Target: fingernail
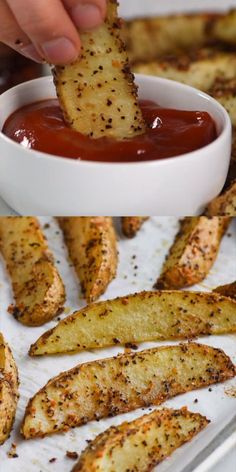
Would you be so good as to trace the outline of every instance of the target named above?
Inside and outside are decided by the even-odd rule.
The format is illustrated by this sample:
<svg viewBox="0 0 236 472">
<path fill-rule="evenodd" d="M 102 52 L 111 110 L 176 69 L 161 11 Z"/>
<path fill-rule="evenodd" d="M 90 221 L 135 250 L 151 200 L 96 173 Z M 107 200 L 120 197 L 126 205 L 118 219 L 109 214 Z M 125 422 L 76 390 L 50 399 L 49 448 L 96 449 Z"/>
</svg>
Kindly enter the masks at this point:
<svg viewBox="0 0 236 472">
<path fill-rule="evenodd" d="M 78 28 L 82 30 L 91 29 L 95 28 L 100 25 L 103 19 L 101 10 L 94 4 L 92 3 L 80 3 L 71 10 L 71 15 L 73 20 Z"/>
<path fill-rule="evenodd" d="M 46 58 L 49 63 L 56 64 L 63 64 L 71 62 L 77 59 L 79 52 L 76 47 L 69 39 L 65 37 L 61 37 L 41 44 L 41 49 Z"/>
<path fill-rule="evenodd" d="M 42 57 L 41 57 L 33 44 L 28 45 L 20 49 L 20 52 L 26 57 L 34 61 L 39 63 L 43 63 L 44 61 Z"/>
</svg>

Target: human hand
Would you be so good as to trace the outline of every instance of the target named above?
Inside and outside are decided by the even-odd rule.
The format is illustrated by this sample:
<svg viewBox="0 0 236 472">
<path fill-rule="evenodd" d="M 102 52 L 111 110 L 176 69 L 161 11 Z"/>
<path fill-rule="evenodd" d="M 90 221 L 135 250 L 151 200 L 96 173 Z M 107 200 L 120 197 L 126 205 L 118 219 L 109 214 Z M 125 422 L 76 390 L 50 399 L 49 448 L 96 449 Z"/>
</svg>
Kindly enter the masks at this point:
<svg viewBox="0 0 236 472">
<path fill-rule="evenodd" d="M 21 53 L 25 56 L 38 62 L 45 61 L 54 64 L 66 64 L 71 62 L 77 58 L 80 52 L 81 45 L 79 31 L 91 29 L 100 25 L 104 19 L 106 14 L 106 0 L 0 0 L 0 16 L 1 22 L 0 41 L 11 47 Z"/>
</svg>

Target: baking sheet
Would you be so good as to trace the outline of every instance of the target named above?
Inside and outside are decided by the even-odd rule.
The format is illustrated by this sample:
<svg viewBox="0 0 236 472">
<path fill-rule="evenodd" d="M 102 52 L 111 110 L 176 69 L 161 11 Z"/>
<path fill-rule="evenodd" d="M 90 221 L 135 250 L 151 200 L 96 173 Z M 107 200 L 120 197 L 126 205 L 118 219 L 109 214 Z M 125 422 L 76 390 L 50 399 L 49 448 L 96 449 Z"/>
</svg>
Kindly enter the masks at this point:
<svg viewBox="0 0 236 472">
<path fill-rule="evenodd" d="M 149 409 L 142 409 L 123 415 L 91 423 L 63 434 L 59 434 L 40 440 L 22 441 L 19 431 L 25 407 L 30 397 L 52 377 L 80 363 L 111 356 L 123 351 L 123 346 L 66 356 L 32 359 L 27 356 L 28 348 L 42 333 L 56 324 L 55 320 L 40 328 L 27 328 L 18 323 L 7 311 L 7 307 L 12 301 L 12 295 L 7 275 L 1 260 L 0 263 L 0 328 L 13 350 L 19 369 L 21 383 L 20 390 L 20 398 L 14 430 L 9 440 L 0 450 L 0 472 L 48 472 L 54 470 L 56 465 L 57 472 L 69 472 L 75 463 L 65 456 L 67 450 L 81 452 L 87 444 L 85 440 L 92 439 L 109 426 L 133 419 L 149 411 Z M 178 227 L 178 219 L 168 217 L 154 217 L 145 224 L 136 238 L 132 240 L 121 238 L 119 242 L 119 263 L 118 276 L 110 285 L 103 299 L 110 298 L 146 289 L 150 290 L 161 269 L 162 263 Z M 212 421 L 205 431 L 191 442 L 178 450 L 168 459 L 157 467 L 158 472 L 183 471 L 224 428 L 232 420 L 236 410 L 236 399 L 227 395 L 225 389 L 231 387 L 236 388 L 236 381 L 234 379 L 224 384 L 213 386 L 211 391 L 207 388 L 179 396 L 165 403 L 165 406 L 176 408 L 187 406 L 190 410 L 202 413 Z M 57 266 L 65 283 L 67 292 L 66 315 L 84 305 L 73 269 L 69 266 L 61 233 L 55 221 L 50 218 L 41 217 L 42 226 L 49 222 L 50 227 L 44 230 L 54 254 Z M 231 282 L 236 279 L 236 218 L 222 242 L 220 254 L 209 275 L 202 284 L 194 286 L 195 290 L 210 290 L 218 285 Z M 222 348 L 236 363 L 236 335 L 200 338 L 200 342 Z M 10 459 L 6 456 L 12 443 L 16 443 L 18 458 Z M 140 345 L 139 349 L 175 343 L 147 343 Z M 49 463 L 50 458 L 57 458 L 55 463 Z M 198 402 L 194 403 L 195 398 Z"/>
</svg>

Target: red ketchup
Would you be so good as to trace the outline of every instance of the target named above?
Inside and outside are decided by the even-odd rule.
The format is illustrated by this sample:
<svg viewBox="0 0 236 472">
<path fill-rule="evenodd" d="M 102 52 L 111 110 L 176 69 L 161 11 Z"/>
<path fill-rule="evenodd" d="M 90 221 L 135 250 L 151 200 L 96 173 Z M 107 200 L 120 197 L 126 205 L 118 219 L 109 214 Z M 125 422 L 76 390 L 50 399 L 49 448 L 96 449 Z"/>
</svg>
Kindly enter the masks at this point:
<svg viewBox="0 0 236 472">
<path fill-rule="evenodd" d="M 195 111 L 184 111 L 160 108 L 156 103 L 149 101 L 141 101 L 140 105 L 147 125 L 147 130 L 145 134 L 134 138 L 117 141 L 105 138 L 94 140 L 68 128 L 65 122 L 57 100 L 46 100 L 28 105 L 14 112 L 7 120 L 3 129 L 3 133 L 13 140 L 28 148 L 58 156 L 80 160 L 103 162 L 137 162 L 163 159 L 180 155 L 202 148 L 216 139 L 217 135 L 215 122 L 207 112 Z"/>
</svg>

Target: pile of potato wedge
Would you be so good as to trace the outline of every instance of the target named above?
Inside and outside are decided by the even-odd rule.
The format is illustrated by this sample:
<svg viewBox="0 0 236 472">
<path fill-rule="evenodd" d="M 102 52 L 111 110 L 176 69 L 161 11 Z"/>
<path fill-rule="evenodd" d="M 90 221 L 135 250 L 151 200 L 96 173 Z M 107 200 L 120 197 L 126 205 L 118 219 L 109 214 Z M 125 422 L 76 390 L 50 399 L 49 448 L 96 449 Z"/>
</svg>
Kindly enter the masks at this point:
<svg viewBox="0 0 236 472">
<path fill-rule="evenodd" d="M 114 357 L 81 364 L 53 378 L 29 400 L 21 428 L 23 439 L 39 438 L 86 424 L 91 421 L 132 411 L 141 407 L 160 405 L 166 400 L 176 395 L 230 379 L 236 375 L 236 370 L 231 360 L 222 350 L 194 342 L 194 338 L 212 334 L 216 335 L 236 333 L 236 294 L 235 281 L 225 286 L 217 287 L 213 292 L 180 291 L 203 280 L 213 265 L 218 253 L 222 239 L 231 221 L 230 217 L 200 217 L 181 219 L 179 229 L 153 290 L 129 295 L 106 301 L 96 301 L 116 275 L 118 260 L 118 236 L 123 238 L 138 237 L 138 232 L 145 231 L 145 217 L 126 217 L 121 219 L 121 230 L 124 235 L 118 234 L 112 217 L 85 217 L 57 218 L 56 222 L 61 230 L 70 260 L 80 281 L 81 287 L 88 305 L 57 322 L 53 329 L 46 331 L 28 348 L 30 357 L 53 355 L 57 363 L 56 355 L 85 351 L 123 344 L 126 348 L 124 353 Z M 123 472 L 128 469 L 147 472 L 207 426 L 210 420 L 199 414 L 190 412 L 185 407 L 177 411 L 162 407 L 134 420 L 109 429 L 95 438 L 83 452 L 73 471 L 113 471 Z M 10 315 L 15 317 L 15 321 L 33 327 L 41 325 L 56 317 L 63 307 L 66 296 L 64 284 L 57 269 L 39 221 L 33 217 L 1 217 L 0 222 L 1 252 L 11 279 L 15 302 L 9 308 Z M 0 341 L 0 443 L 5 442 L 11 431 L 18 402 L 18 377 L 15 362 L 7 343 L 1 334 Z M 180 344 L 148 349 L 136 352 L 132 352 L 140 342 L 178 340 Z"/>
</svg>

